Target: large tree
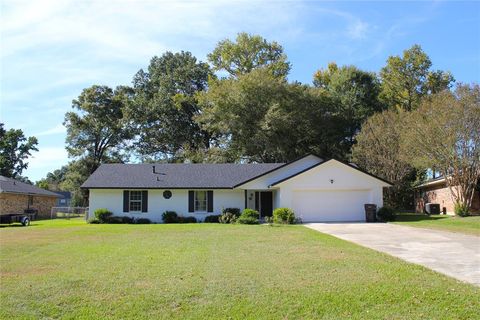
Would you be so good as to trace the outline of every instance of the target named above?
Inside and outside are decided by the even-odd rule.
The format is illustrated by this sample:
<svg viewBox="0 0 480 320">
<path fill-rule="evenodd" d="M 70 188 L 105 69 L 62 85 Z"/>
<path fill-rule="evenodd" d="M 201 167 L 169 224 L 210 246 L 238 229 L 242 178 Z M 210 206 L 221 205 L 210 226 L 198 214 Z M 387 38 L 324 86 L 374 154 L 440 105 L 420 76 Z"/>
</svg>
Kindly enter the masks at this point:
<svg viewBox="0 0 480 320">
<path fill-rule="evenodd" d="M 102 86 L 94 85 L 94 86 L 84 89 L 78 98 L 72 102 L 72 106 L 75 111 L 66 112 L 64 124 L 67 129 L 66 148 L 70 157 L 77 159 L 85 159 L 88 166 L 88 172 L 91 173 L 96 170 L 101 163 L 113 161 L 123 161 L 127 155 L 126 150 L 129 141 L 132 137 L 132 131 L 130 127 L 130 123 L 125 111 L 132 98 L 133 91 L 127 87 L 117 87 L 116 91 L 106 86 Z"/>
<path fill-rule="evenodd" d="M 288 161 L 308 152 L 317 152 L 329 156 L 335 153 L 338 142 L 334 133 L 336 121 L 333 121 L 331 109 L 334 104 L 328 96 L 316 90 L 300 84 L 289 84 L 281 78 L 276 77 L 264 68 L 260 68 L 235 78 L 217 80 L 210 83 L 209 90 L 200 96 L 200 100 L 203 106 L 203 113 L 196 118 L 209 133 L 222 143 L 218 146 L 227 151 L 229 159 L 263 162 Z"/>
<path fill-rule="evenodd" d="M 243 74 L 246 74 L 257 68 L 265 68 L 270 71 L 273 76 L 286 77 L 290 69 L 290 65 L 281 45 L 274 41 L 270 42 L 258 35 L 253 35 L 243 32 L 238 34 L 235 40 L 226 39 L 219 42 L 213 52 L 207 56 L 216 71 L 224 71 L 233 77 L 237 77 Z"/>
<path fill-rule="evenodd" d="M 68 171 L 68 166 L 65 165 L 60 168 L 53 171 L 47 173 L 46 177 L 36 182 L 36 185 L 40 187 L 48 190 L 57 191 L 61 191 L 61 186 L 60 188 L 61 183 L 65 180 L 66 175 Z"/>
<path fill-rule="evenodd" d="M 413 167 L 410 162 L 402 154 L 400 149 L 401 141 L 401 136 L 404 129 L 406 112 L 401 110 L 388 110 L 381 113 L 377 113 L 371 117 L 364 123 L 360 132 L 356 138 L 357 142 L 352 149 L 352 161 L 362 168 L 393 183 L 393 187 L 385 193 L 387 205 L 398 208 L 406 209 L 411 206 L 412 180 L 415 180 L 415 172 Z"/>
<path fill-rule="evenodd" d="M 0 123 L 0 175 L 13 178 L 21 179 L 21 175 L 23 170 L 27 169 L 28 165 L 27 159 L 31 156 L 31 151 L 38 151 L 37 146 L 38 142 L 36 137 L 26 137 L 21 129 L 16 129 L 4 130 L 4 123 Z"/>
<path fill-rule="evenodd" d="M 345 145 L 348 153 L 350 148 L 355 142 L 355 136 L 359 131 L 363 122 L 369 117 L 375 113 L 383 110 L 385 105 L 379 102 L 380 83 L 375 74 L 361 70 L 354 66 L 345 66 L 339 67 L 334 63 L 330 63 L 327 68 L 318 70 L 314 75 L 314 85 L 319 88 L 326 91 L 336 102 L 337 107 L 334 111 L 338 117 L 344 120 L 337 125 L 344 124 Z"/>
<path fill-rule="evenodd" d="M 196 99 L 196 93 L 206 90 L 209 77 L 213 77 L 209 65 L 198 60 L 189 52 L 183 52 L 177 53 L 167 52 L 159 57 L 155 56 L 151 59 L 147 72 L 141 70 L 135 75 L 134 80 L 135 100 L 128 112 L 134 121 L 137 129 L 138 139 L 136 150 L 138 154 L 144 158 L 163 159 L 175 160 L 182 157 L 184 150 L 209 148 L 210 138 L 207 132 L 202 131 L 193 118 L 201 112 Z"/>
<path fill-rule="evenodd" d="M 404 51 L 402 56 L 390 56 L 387 60 L 386 66 L 381 69 L 380 74 L 382 85 L 381 97 L 386 104 L 390 107 L 396 107 L 408 111 L 416 109 L 420 104 L 422 97 L 450 88 L 454 80 L 453 76 L 448 72 L 431 69 L 432 63 L 428 56 L 419 45 L 414 45 L 409 49 Z"/>
<path fill-rule="evenodd" d="M 480 87 L 477 83 L 473 85 L 458 85 L 454 92 L 447 90 L 436 94 L 425 100 L 418 109 L 409 114 L 403 134 L 402 152 L 411 163 L 418 167 L 430 168 L 440 172 L 446 178 L 446 182 L 451 191 L 454 202 L 458 204 L 466 211 L 470 208 L 475 188 L 477 187 L 480 177 Z"/>
</svg>

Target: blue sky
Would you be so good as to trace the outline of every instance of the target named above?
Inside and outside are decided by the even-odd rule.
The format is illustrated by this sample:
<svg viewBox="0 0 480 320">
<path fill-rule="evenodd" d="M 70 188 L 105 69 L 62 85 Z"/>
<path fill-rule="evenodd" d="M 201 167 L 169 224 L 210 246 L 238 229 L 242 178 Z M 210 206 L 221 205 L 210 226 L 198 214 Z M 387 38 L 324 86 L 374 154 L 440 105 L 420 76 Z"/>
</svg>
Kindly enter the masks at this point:
<svg viewBox="0 0 480 320">
<path fill-rule="evenodd" d="M 219 40 L 235 37 L 236 33 L 243 31 L 258 34 L 282 44 L 293 66 L 289 79 L 311 84 L 313 72 L 333 61 L 341 65 L 353 64 L 370 71 L 379 71 L 389 55 L 397 55 L 415 43 L 420 44 L 431 58 L 435 69 L 450 70 L 459 82 L 480 82 L 480 2 L 429 2 L 357 2 L 283 1 L 106 1 L 43 1 L 2 1 L 0 7 L 0 120 L 8 128 L 21 128 L 28 136 L 35 135 L 39 140 L 39 152 L 35 153 L 25 174 L 34 182 L 69 161 L 64 148 L 65 129 L 62 125 L 64 113 L 71 109 L 71 101 L 78 96 L 82 89 L 93 84 L 104 84 L 112 86 L 130 84 L 134 73 L 147 65 L 151 57 L 169 51 L 189 50 L 201 60 L 206 60 L 206 54 L 213 50 Z"/>
</svg>

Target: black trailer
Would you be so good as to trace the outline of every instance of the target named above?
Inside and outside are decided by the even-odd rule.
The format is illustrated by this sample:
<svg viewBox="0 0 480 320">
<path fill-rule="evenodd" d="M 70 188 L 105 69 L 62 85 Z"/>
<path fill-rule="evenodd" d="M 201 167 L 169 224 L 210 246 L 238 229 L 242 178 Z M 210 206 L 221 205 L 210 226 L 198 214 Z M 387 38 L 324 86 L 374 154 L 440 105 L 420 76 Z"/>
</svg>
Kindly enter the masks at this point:
<svg viewBox="0 0 480 320">
<path fill-rule="evenodd" d="M 23 211 L 25 212 L 23 213 L 4 214 L 0 215 L 0 224 L 7 224 L 16 223 L 14 222 L 20 223 L 24 226 L 29 226 L 31 221 L 34 220 L 38 212 L 38 210 L 30 209 L 28 209 Z"/>
</svg>

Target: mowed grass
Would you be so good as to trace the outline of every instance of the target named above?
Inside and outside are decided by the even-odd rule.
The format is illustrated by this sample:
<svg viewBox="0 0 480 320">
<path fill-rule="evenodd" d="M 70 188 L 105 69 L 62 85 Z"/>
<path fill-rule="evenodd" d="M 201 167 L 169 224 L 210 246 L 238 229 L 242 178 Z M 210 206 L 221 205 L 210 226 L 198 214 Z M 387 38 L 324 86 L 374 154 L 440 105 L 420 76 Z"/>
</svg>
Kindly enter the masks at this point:
<svg viewBox="0 0 480 320">
<path fill-rule="evenodd" d="M 477 319 L 480 313 L 479 288 L 455 280 L 421 267 L 300 226 L 284 226 L 280 227 L 207 224 L 173 225 L 87 225 L 82 220 L 58 221 L 38 222 L 27 228 L 0 228 L 0 285 L 0 319 L 37 319 L 41 318 L 94 319 L 339 319 Z"/>
<path fill-rule="evenodd" d="M 480 236 L 480 216 L 463 217 L 442 215 L 431 215 L 431 216 L 415 214 L 403 214 L 396 217 L 395 223 L 409 226 L 427 228 L 470 234 Z"/>
</svg>

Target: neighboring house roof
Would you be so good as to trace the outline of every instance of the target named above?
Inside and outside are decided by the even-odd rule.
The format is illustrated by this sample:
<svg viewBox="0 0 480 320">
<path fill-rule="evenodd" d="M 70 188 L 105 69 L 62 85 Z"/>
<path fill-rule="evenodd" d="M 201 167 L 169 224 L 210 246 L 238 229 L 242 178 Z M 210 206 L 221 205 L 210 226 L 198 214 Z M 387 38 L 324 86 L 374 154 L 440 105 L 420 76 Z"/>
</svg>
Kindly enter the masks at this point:
<svg viewBox="0 0 480 320">
<path fill-rule="evenodd" d="M 437 178 L 428 180 L 425 182 L 415 187 L 416 188 L 430 187 L 436 185 L 440 185 L 446 182 L 444 177 L 441 177 Z"/>
<path fill-rule="evenodd" d="M 189 188 L 206 189 L 231 189 L 243 182 L 285 165 L 282 163 L 263 163 L 261 164 L 103 164 L 90 176 L 82 186 L 82 188 L 92 189 L 109 188 L 128 188 L 137 189 L 141 188 L 156 189 L 185 189 Z"/>
<path fill-rule="evenodd" d="M 8 193 L 23 194 L 34 195 L 49 196 L 60 197 L 60 195 L 56 193 L 46 190 L 37 187 L 8 177 L 0 176 L 0 193 Z"/>
<path fill-rule="evenodd" d="M 392 183 L 388 181 L 361 169 L 356 165 L 351 163 L 347 163 L 333 158 L 316 164 L 289 176 L 275 182 L 269 185 L 269 187 L 272 187 L 292 178 L 312 169 L 319 166 L 332 161 L 336 161 L 341 163 L 353 169 L 361 172 L 365 174 L 383 182 L 389 185 L 390 186 L 392 186 Z"/>
</svg>

